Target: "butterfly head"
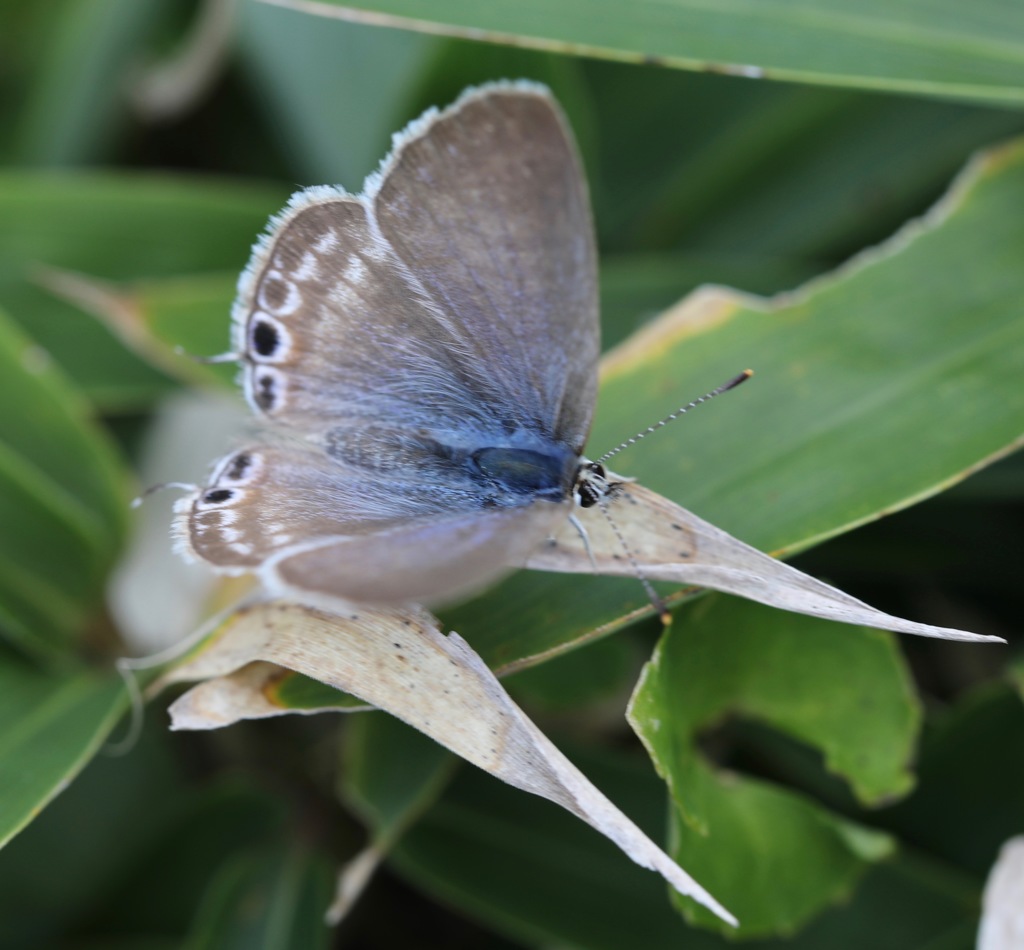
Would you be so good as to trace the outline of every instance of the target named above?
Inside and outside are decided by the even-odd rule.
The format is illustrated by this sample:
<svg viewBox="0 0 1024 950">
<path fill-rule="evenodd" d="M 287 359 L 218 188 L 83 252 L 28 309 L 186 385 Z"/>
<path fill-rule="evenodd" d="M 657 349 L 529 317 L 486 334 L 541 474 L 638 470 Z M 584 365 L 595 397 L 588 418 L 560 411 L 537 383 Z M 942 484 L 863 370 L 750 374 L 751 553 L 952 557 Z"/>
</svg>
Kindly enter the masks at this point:
<svg viewBox="0 0 1024 950">
<path fill-rule="evenodd" d="M 612 496 L 620 486 L 629 480 L 608 472 L 602 464 L 583 458 L 577 470 L 574 482 L 573 499 L 581 508 L 589 508 Z"/>
</svg>

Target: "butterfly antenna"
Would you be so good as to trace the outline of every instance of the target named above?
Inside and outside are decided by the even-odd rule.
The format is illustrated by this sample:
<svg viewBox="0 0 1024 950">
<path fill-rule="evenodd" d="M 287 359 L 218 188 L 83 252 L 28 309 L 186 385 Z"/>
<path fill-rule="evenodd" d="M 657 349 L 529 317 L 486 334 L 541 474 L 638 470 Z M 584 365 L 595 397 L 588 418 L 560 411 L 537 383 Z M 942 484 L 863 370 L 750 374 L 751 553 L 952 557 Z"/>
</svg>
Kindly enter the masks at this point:
<svg viewBox="0 0 1024 950">
<path fill-rule="evenodd" d="M 598 505 L 622 548 L 637 578 L 641 583 L 662 624 L 666 627 L 671 624 L 672 616 L 663 599 L 658 595 L 650 581 L 642 570 L 636 558 L 632 552 L 615 520 L 611 516 L 606 496 L 599 496 Z"/>
<path fill-rule="evenodd" d="M 157 492 L 167 489 L 176 489 L 188 492 L 193 492 L 198 491 L 199 486 L 191 483 L 177 482 L 166 482 L 150 486 L 145 490 L 131 502 L 132 509 L 139 508 L 148 497 Z"/>
<path fill-rule="evenodd" d="M 597 462 L 602 463 L 629 447 L 635 444 L 650 434 L 665 426 L 690 410 L 729 390 L 734 389 L 753 375 L 753 370 L 747 369 L 740 374 L 715 389 L 679 408 L 662 419 L 633 436 L 600 457 Z"/>
</svg>

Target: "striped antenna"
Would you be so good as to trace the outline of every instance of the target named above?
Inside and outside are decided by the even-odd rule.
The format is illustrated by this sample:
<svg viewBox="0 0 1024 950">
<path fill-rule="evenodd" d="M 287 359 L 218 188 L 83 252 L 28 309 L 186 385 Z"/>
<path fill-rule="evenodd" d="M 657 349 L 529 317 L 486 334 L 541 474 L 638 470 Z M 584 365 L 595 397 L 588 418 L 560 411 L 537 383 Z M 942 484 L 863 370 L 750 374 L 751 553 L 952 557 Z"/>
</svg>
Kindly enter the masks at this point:
<svg viewBox="0 0 1024 950">
<path fill-rule="evenodd" d="M 597 463 L 603 463 L 657 430 L 665 426 L 690 410 L 729 390 L 733 389 L 754 375 L 752 370 L 746 369 L 742 373 L 702 396 L 679 408 L 662 419 L 617 446 L 597 459 Z"/>
</svg>

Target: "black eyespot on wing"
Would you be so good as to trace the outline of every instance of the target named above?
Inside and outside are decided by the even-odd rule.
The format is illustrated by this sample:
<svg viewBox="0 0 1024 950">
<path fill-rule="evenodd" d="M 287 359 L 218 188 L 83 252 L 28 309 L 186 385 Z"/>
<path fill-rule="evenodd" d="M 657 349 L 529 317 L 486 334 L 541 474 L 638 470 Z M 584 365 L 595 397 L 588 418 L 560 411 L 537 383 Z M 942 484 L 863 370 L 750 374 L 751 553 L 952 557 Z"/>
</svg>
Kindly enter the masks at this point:
<svg viewBox="0 0 1024 950">
<path fill-rule="evenodd" d="M 267 374 L 262 374 L 257 377 L 257 383 L 254 395 L 255 401 L 260 408 L 265 411 L 270 411 L 277 401 L 276 382 L 274 376 Z"/>
<path fill-rule="evenodd" d="M 270 357 L 278 350 L 281 341 L 279 332 L 274 325 L 264 320 L 256 320 L 252 330 L 252 346 L 256 353 L 263 357 Z"/>
<path fill-rule="evenodd" d="M 231 489 L 214 489 L 206 493 L 203 499 L 205 503 L 216 504 L 228 501 L 233 497 L 234 493 Z"/>
<path fill-rule="evenodd" d="M 234 457 L 224 476 L 230 480 L 239 480 L 243 478 L 247 470 L 251 467 L 252 459 L 248 453 L 242 452 Z"/>
</svg>

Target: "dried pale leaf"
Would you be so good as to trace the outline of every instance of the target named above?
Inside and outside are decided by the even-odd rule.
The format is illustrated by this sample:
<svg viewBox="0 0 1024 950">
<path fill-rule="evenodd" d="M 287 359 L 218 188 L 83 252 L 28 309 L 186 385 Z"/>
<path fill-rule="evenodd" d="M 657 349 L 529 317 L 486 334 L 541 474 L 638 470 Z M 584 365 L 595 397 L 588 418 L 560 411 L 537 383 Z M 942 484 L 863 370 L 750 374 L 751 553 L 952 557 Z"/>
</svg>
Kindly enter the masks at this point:
<svg viewBox="0 0 1024 950">
<path fill-rule="evenodd" d="M 312 661 L 302 647 L 307 646 L 312 656 L 329 649 L 315 643 L 303 644 L 300 640 L 303 630 L 324 636 L 329 630 L 354 628 L 375 641 L 387 637 L 398 628 L 436 628 L 436 622 L 430 614 L 420 608 L 380 610 L 367 608 L 344 617 L 320 612 L 298 605 L 272 602 L 240 607 L 214 622 L 205 633 L 200 643 L 185 656 L 184 660 L 168 670 L 154 686 L 154 691 L 175 683 L 202 681 L 229 676 L 247 665 L 261 660 L 299 672 Z M 229 722 L 202 724 L 201 719 L 192 725 L 179 720 L 186 705 L 183 701 L 191 694 L 185 694 L 171 708 L 174 728 L 217 728 Z M 313 678 L 334 686 L 339 685 L 314 672 Z M 281 630 L 294 630 L 286 637 L 281 636 Z"/>
<path fill-rule="evenodd" d="M 291 714 L 312 715 L 322 713 L 346 713 L 367 710 L 368 706 L 334 704 L 323 706 L 300 707 L 282 704 L 276 697 L 276 690 L 283 678 L 291 675 L 291 671 L 273 663 L 257 661 L 248 664 L 226 675 L 213 678 L 200 683 L 189 692 L 189 700 L 193 707 L 202 710 L 202 717 L 205 722 L 227 725 L 243 720 L 261 719 Z"/>
<path fill-rule="evenodd" d="M 744 597 L 774 607 L 841 622 L 930 637 L 955 640 L 1004 642 L 1001 638 L 919 623 L 888 615 L 749 546 L 652 491 L 635 484 L 626 484 L 608 510 L 642 572 L 649 579 L 696 585 Z M 589 537 L 590 547 L 599 573 L 628 576 L 636 574 L 600 505 L 576 512 Z M 574 526 L 565 525 L 552 541 L 531 557 L 527 564 L 529 568 L 578 573 L 591 573 L 594 567 Z"/>
<path fill-rule="evenodd" d="M 423 610 L 360 610 L 344 618 L 293 604 L 269 603 L 239 611 L 219 627 L 203 647 L 174 673 L 174 679 L 200 679 L 225 675 L 256 660 L 272 662 L 307 675 L 359 697 L 405 721 L 460 756 L 510 784 L 560 804 L 609 838 L 637 863 L 658 872 L 681 893 L 692 897 L 732 924 L 736 920 L 645 835 L 585 778 L 516 706 L 484 663 L 458 634 L 441 635 L 433 618 Z M 172 729 L 214 728 L 226 724 L 223 704 L 200 685 L 171 705 Z"/>
<path fill-rule="evenodd" d="M 978 935 L 977 950 L 1020 950 L 1024 945 L 1024 836 L 1017 836 L 1004 844 L 987 881 L 983 896 L 983 911 Z"/>
</svg>

